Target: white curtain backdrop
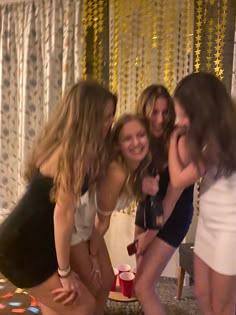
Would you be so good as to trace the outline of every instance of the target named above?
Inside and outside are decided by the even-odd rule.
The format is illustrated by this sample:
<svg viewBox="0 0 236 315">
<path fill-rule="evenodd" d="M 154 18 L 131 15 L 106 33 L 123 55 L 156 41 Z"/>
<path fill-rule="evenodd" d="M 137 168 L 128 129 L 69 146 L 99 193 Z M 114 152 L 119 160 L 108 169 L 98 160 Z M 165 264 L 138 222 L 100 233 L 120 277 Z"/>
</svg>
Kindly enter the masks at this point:
<svg viewBox="0 0 236 315">
<path fill-rule="evenodd" d="M 12 4 L 0 2 L 0 105 L 1 109 L 0 116 L 0 150 L 1 154 L 0 165 L 0 221 L 6 216 L 21 194 L 24 187 L 22 180 L 22 166 L 35 137 L 48 117 L 54 105 L 61 97 L 62 91 L 69 85 L 73 84 L 81 75 L 81 58 L 83 46 L 81 36 L 80 0 L 42 0 L 38 1 L 24 1 Z"/>
</svg>

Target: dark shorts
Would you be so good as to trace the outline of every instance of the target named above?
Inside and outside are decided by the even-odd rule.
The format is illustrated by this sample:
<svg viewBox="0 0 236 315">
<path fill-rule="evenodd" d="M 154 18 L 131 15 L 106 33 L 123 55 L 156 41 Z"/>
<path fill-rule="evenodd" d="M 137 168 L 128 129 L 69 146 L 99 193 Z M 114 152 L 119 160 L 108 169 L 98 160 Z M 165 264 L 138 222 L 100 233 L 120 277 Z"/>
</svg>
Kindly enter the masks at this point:
<svg viewBox="0 0 236 315">
<path fill-rule="evenodd" d="M 190 206 L 183 211 L 183 209 L 175 208 L 167 221 L 157 235 L 157 237 L 161 239 L 170 245 L 176 248 L 180 245 L 187 233 L 190 225 L 192 221 L 193 212 L 193 208 L 194 207 Z M 144 204 L 140 203 L 137 209 L 135 221 L 135 225 L 145 230 L 144 221 Z M 148 225 L 147 228 L 148 230 Z"/>
</svg>

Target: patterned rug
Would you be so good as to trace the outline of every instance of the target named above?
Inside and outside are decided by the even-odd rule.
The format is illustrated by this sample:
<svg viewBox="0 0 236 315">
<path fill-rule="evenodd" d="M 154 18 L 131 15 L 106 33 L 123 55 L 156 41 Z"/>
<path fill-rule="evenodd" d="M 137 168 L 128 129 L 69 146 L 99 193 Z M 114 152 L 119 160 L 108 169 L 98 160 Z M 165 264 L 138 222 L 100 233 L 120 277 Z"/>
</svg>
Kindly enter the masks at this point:
<svg viewBox="0 0 236 315">
<path fill-rule="evenodd" d="M 38 306 L 37 302 L 33 296 L 29 295 L 26 291 L 16 288 L 9 282 L 0 275 L 0 315 L 20 314 L 29 315 L 37 314 L 41 315 L 41 312 Z M 166 308 L 167 315 L 199 315 L 200 313 L 198 308 L 197 303 L 194 297 L 192 287 L 185 287 L 183 291 L 183 298 L 180 300 L 175 299 L 176 289 L 176 283 L 171 279 L 162 278 L 160 284 L 158 285 L 158 289 L 161 300 L 164 304 Z M 142 314 L 138 302 L 132 303 L 126 305 L 123 303 L 117 303 L 115 302 L 111 303 L 108 300 L 106 315 L 115 315 Z"/>
<path fill-rule="evenodd" d="M 29 315 L 36 314 L 41 314 L 40 310 L 38 306 L 37 302 L 34 297 L 30 295 L 25 291 L 21 289 L 16 288 L 9 282 L 5 279 L 1 277 L 0 280 L 0 315 L 21 314 Z"/>
</svg>

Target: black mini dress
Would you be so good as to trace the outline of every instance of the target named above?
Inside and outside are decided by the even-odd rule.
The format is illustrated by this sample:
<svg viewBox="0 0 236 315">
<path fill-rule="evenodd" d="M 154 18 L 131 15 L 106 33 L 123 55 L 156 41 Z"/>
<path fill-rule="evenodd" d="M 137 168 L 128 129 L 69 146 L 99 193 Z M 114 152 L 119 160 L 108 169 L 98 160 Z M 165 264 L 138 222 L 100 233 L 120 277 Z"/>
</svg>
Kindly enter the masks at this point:
<svg viewBox="0 0 236 315">
<path fill-rule="evenodd" d="M 16 286 L 22 288 L 30 288 L 38 285 L 44 282 L 56 271 L 58 266 L 54 238 L 54 213 L 55 203 L 51 202 L 50 197 L 50 192 L 53 185 L 53 179 L 42 175 L 37 168 L 32 178 L 25 193 L 16 206 L 0 227 L 0 272 L 11 282 Z M 86 177 L 82 190 L 83 194 L 88 188 L 88 181 Z"/>
</svg>

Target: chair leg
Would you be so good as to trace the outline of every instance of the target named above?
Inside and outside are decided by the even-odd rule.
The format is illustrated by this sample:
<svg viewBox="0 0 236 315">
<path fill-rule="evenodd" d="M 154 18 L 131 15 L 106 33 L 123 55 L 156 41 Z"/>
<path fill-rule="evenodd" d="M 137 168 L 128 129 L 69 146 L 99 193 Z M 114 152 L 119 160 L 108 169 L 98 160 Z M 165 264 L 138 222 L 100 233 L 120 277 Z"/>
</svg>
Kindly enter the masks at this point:
<svg viewBox="0 0 236 315">
<path fill-rule="evenodd" d="M 178 276 L 177 289 L 177 299 L 181 299 L 182 295 L 183 285 L 185 273 L 185 271 L 183 267 L 179 266 Z"/>
</svg>

